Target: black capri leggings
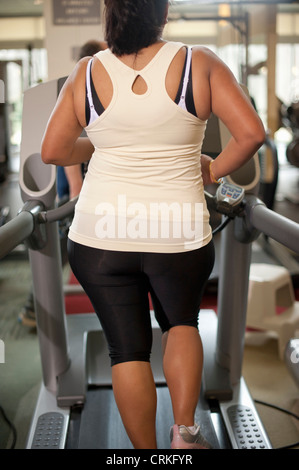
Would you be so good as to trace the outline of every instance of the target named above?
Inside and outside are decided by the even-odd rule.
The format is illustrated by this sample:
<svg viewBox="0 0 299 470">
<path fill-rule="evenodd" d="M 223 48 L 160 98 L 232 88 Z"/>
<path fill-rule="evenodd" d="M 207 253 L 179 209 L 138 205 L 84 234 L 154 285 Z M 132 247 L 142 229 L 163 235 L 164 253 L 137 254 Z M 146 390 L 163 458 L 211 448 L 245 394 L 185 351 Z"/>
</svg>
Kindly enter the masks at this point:
<svg viewBox="0 0 299 470">
<path fill-rule="evenodd" d="M 68 245 L 69 261 L 74 274 L 84 289 L 89 298 L 100 321 L 108 343 L 111 365 L 129 361 L 145 361 L 149 362 L 152 344 L 152 334 L 148 294 L 150 292 L 156 318 L 163 332 L 168 331 L 171 327 L 181 325 L 198 327 L 198 315 L 203 291 L 214 264 L 214 246 L 212 241 L 207 245 L 197 250 L 171 254 L 159 253 L 121 252 L 97 249 L 81 245 L 69 240 Z"/>
</svg>

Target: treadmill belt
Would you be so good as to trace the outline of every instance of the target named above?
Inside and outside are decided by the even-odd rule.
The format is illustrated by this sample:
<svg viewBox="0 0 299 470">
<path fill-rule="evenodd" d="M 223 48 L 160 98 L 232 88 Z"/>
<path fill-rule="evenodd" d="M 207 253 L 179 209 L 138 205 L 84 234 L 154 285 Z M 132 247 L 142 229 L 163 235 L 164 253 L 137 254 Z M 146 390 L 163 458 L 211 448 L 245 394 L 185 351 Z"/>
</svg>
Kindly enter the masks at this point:
<svg viewBox="0 0 299 470">
<path fill-rule="evenodd" d="M 78 442 L 78 449 L 133 449 L 122 423 L 114 398 L 112 389 L 109 387 L 100 387 L 100 388 L 88 390 L 86 402 L 81 415 L 80 432 Z M 173 424 L 172 409 L 168 388 L 165 386 L 157 386 L 157 435 L 158 449 L 170 449 L 170 438 L 169 440 L 170 428 Z M 201 427 L 203 433 L 214 448 L 218 447 L 217 439 L 211 422 L 210 411 L 205 401 L 201 400 L 198 405 L 196 412 L 196 421 Z"/>
</svg>

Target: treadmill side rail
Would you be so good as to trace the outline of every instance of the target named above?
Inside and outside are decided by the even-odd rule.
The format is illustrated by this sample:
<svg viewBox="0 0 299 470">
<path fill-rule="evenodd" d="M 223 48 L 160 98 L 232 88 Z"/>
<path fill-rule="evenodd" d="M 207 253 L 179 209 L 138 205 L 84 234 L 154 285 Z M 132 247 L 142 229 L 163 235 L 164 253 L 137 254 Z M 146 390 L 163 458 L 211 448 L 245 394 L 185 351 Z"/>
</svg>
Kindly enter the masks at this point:
<svg viewBox="0 0 299 470">
<path fill-rule="evenodd" d="M 254 403 L 243 378 L 241 378 L 240 383 L 234 387 L 233 399 L 228 402 L 220 402 L 220 408 L 233 449 L 271 449 L 272 446 L 255 407 Z"/>
<path fill-rule="evenodd" d="M 42 384 L 40 391 L 36 408 L 32 421 L 27 443 L 26 449 L 64 449 L 66 441 L 68 427 L 69 421 L 70 409 L 58 407 L 57 405 L 55 393 L 51 392 Z"/>
</svg>

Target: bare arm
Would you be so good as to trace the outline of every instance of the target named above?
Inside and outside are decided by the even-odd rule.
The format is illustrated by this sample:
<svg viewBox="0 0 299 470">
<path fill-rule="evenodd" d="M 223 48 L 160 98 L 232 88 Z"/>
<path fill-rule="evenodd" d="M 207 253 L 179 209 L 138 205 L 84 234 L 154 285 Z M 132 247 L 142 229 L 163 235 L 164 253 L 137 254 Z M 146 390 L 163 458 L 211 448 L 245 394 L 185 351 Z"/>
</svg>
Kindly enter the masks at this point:
<svg viewBox="0 0 299 470">
<path fill-rule="evenodd" d="M 65 166 L 75 165 L 86 162 L 91 158 L 94 148 L 89 139 L 80 137 L 84 125 L 83 118 L 75 107 L 74 94 L 75 85 L 78 89 L 78 83 L 84 72 L 84 61 L 81 61 L 76 67 L 65 83 L 61 91 L 49 121 L 43 138 L 41 155 L 44 163 Z M 82 86 L 82 102 L 85 96 L 83 84 Z M 84 106 L 82 103 L 82 109 L 84 110 Z"/>
<path fill-rule="evenodd" d="M 77 164 L 79 165 L 74 165 L 65 167 L 65 174 L 68 181 L 69 187 L 69 191 L 70 199 L 74 198 L 75 197 L 80 193 L 82 186 L 83 182 L 83 178 L 82 173 L 81 164 Z"/>
<path fill-rule="evenodd" d="M 216 179 L 230 174 L 246 163 L 255 153 L 265 140 L 265 131 L 262 123 L 250 101 L 237 82 L 229 68 L 214 54 L 210 51 L 204 50 L 204 56 L 205 72 L 210 91 L 210 111 L 217 115 L 229 130 L 231 137 L 228 143 L 211 165 L 212 173 Z M 202 158 L 203 172 L 206 176 L 208 172 L 208 166 L 211 159 L 203 157 Z"/>
</svg>

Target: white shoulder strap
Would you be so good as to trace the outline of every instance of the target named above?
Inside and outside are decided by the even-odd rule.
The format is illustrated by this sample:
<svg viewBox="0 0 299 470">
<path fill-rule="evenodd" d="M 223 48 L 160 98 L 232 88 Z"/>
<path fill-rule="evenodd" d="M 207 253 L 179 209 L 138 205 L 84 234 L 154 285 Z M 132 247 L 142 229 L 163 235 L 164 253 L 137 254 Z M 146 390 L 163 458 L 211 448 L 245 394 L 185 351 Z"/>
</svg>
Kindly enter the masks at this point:
<svg viewBox="0 0 299 470">
<path fill-rule="evenodd" d="M 91 68 L 93 60 L 93 58 L 91 58 L 88 63 L 86 71 L 86 80 L 87 98 L 89 103 L 90 111 L 90 118 L 88 125 L 95 121 L 99 116 L 96 112 L 94 106 L 92 95 L 91 86 Z"/>
<path fill-rule="evenodd" d="M 189 80 L 189 76 L 191 64 L 192 53 L 192 49 L 193 48 L 189 47 L 187 49 L 187 60 L 185 72 L 184 76 L 182 92 L 181 95 L 180 100 L 181 101 L 177 104 L 184 109 L 187 109 L 186 106 L 185 100 L 187 88 Z"/>
</svg>

